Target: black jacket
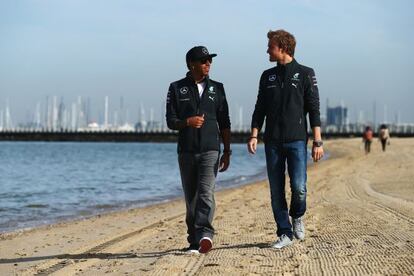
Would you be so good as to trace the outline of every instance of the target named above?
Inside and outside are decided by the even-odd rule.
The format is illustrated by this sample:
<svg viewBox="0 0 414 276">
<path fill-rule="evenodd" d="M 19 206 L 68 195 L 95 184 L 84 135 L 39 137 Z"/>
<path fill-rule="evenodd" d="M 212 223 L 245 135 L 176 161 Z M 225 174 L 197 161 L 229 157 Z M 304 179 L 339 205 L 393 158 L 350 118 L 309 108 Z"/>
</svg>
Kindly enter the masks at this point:
<svg viewBox="0 0 414 276">
<path fill-rule="evenodd" d="M 310 127 L 320 126 L 320 107 L 318 90 L 316 78 L 313 69 L 299 64 L 294 58 L 293 61 L 285 65 L 278 64 L 277 66 L 264 71 L 260 79 L 259 90 L 255 107 L 252 119 L 251 127 L 261 129 L 263 125 L 264 119 L 266 116 L 266 126 L 264 138 L 265 142 L 273 141 L 280 142 L 287 142 L 299 140 L 307 140 L 307 121 L 306 116 L 309 114 Z"/>
<path fill-rule="evenodd" d="M 200 98 L 197 85 L 188 72 L 186 77 L 170 84 L 169 90 L 167 95 L 166 116 L 167 124 L 170 129 L 179 130 L 178 145 L 177 149 L 178 153 L 185 152 L 192 152 L 196 153 L 214 150 L 220 151 L 220 130 L 226 129 L 230 129 L 230 121 L 228 107 L 223 84 L 210 79 L 206 77 L 206 85 L 201 98 Z M 200 129 L 186 126 L 186 119 L 190 117 L 204 114 L 204 124 Z"/>
</svg>

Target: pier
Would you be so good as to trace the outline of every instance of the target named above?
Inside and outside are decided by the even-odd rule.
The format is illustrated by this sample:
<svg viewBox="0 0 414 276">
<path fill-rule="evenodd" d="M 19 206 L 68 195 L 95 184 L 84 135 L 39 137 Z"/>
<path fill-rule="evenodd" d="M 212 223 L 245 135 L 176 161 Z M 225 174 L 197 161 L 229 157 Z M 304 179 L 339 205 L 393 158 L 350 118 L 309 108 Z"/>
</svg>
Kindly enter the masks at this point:
<svg viewBox="0 0 414 276">
<path fill-rule="evenodd" d="M 37 141 L 60 142 L 177 142 L 177 132 L 171 131 L 109 131 L 75 131 L 65 130 L 61 131 L 43 130 L 9 130 L 5 131 L 0 131 L 0 141 Z M 345 138 L 362 137 L 362 131 L 350 131 L 345 129 L 343 130 L 329 131 L 323 132 L 323 139 L 340 138 Z M 250 131 L 245 130 L 243 131 L 232 131 L 232 143 L 246 143 L 250 135 Z M 414 137 L 414 133 L 413 129 L 400 129 L 399 131 L 390 129 L 391 131 L 391 137 Z M 260 138 L 262 138 L 263 134 L 262 132 Z"/>
</svg>

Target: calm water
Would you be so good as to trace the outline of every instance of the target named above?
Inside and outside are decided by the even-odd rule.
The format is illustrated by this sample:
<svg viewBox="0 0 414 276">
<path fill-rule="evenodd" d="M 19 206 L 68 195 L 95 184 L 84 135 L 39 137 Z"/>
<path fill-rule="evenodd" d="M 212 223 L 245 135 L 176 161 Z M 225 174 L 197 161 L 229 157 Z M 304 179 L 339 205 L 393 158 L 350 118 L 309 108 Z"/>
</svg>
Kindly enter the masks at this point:
<svg viewBox="0 0 414 276">
<path fill-rule="evenodd" d="M 54 143 L 32 142 L 0 142 L 0 232 L 50 223 L 67 219 L 85 217 L 104 212 L 126 208 L 136 207 L 163 201 L 182 195 L 181 185 L 177 161 L 176 144 L 134 143 Z M 246 144 L 234 144 L 230 170 L 218 175 L 217 189 L 240 185 L 266 177 L 264 151 L 263 147 L 259 147 L 258 153 L 253 156 L 247 153 Z"/>
</svg>

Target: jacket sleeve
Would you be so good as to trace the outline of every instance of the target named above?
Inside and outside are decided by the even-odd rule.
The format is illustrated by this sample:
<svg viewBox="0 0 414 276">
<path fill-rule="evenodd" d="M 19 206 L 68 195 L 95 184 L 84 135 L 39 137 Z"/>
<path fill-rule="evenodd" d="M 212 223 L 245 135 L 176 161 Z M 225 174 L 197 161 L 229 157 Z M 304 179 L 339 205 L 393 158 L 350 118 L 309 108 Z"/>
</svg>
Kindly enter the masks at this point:
<svg viewBox="0 0 414 276">
<path fill-rule="evenodd" d="M 318 88 L 317 84 L 317 80 L 313 69 L 310 69 L 307 73 L 304 87 L 305 109 L 309 114 L 309 119 L 311 128 L 321 126 L 320 113 L 320 104 Z"/>
<path fill-rule="evenodd" d="M 256 128 L 260 131 L 263 125 L 264 120 L 266 113 L 266 104 L 264 90 L 264 88 L 263 73 L 260 79 L 258 93 L 257 99 L 252 117 L 251 126 L 251 128 Z"/>
<path fill-rule="evenodd" d="M 224 88 L 221 84 L 221 92 L 222 90 L 221 100 L 218 108 L 216 114 L 217 120 L 219 127 L 220 130 L 226 129 L 230 129 L 231 128 L 231 124 L 229 114 L 229 110 L 227 101 Z"/>
<path fill-rule="evenodd" d="M 170 85 L 167 96 L 166 105 L 166 119 L 168 128 L 169 128 L 173 130 L 177 130 L 184 129 L 187 125 L 186 120 L 182 120 L 178 118 L 177 102 L 175 90 L 173 86 L 174 85 Z"/>
</svg>

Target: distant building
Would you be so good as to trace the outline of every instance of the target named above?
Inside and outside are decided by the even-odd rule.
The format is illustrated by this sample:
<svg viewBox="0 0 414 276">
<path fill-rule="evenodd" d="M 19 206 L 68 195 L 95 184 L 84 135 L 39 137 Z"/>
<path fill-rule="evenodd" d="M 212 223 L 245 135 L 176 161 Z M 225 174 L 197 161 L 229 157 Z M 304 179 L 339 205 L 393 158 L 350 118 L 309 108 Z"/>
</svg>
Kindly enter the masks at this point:
<svg viewBox="0 0 414 276">
<path fill-rule="evenodd" d="M 346 125 L 348 121 L 348 111 L 346 107 L 341 106 L 333 107 L 329 107 L 328 105 L 327 110 L 327 119 L 326 123 L 327 125 L 342 126 Z"/>
</svg>

